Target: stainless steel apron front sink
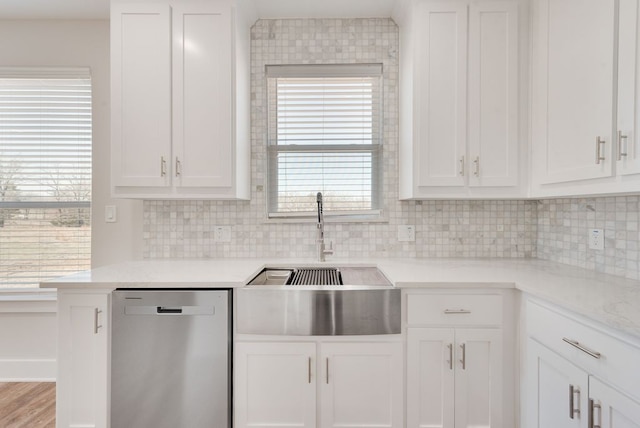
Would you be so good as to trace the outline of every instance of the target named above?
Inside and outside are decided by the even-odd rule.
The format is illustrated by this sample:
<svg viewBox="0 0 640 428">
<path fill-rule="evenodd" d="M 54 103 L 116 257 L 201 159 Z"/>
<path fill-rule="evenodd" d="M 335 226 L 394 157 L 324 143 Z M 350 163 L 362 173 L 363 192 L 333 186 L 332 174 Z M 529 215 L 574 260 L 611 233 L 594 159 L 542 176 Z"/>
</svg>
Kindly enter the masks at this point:
<svg viewBox="0 0 640 428">
<path fill-rule="evenodd" d="M 292 268 L 266 268 L 261 272 L 245 287 L 237 290 L 237 305 L 236 320 L 237 332 L 241 334 L 284 335 L 365 335 L 400 334 L 401 306 L 400 290 L 393 287 L 376 267 L 339 267 L 336 276 L 342 278 L 343 285 L 319 285 L 306 282 L 302 284 L 293 285 L 293 278 L 300 269 Z M 311 269 L 333 269 L 324 267 Z"/>
</svg>

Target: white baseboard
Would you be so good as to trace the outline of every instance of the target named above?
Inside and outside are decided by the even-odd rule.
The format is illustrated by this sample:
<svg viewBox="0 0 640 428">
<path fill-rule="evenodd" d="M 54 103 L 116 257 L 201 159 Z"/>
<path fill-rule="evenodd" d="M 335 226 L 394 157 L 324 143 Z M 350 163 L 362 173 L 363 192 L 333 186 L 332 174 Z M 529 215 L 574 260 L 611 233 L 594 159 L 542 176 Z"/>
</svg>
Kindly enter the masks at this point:
<svg viewBox="0 0 640 428">
<path fill-rule="evenodd" d="M 56 317 L 57 306 L 55 298 L 41 293 L 33 293 L 29 295 L 11 295 L 5 292 L 0 294 L 0 382 L 30 382 L 55 381 L 57 372 L 56 357 L 57 326 Z"/>
<path fill-rule="evenodd" d="M 5 359 L 0 359 L 0 382 L 55 382 L 56 378 L 56 359 L 13 360 Z"/>
</svg>

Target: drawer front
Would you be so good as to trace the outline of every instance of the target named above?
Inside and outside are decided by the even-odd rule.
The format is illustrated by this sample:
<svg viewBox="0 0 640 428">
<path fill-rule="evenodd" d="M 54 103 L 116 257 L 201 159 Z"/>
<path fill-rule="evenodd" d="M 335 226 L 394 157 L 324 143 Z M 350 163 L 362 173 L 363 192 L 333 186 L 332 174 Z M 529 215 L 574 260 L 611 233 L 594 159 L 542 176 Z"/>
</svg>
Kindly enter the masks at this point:
<svg viewBox="0 0 640 428">
<path fill-rule="evenodd" d="M 526 321 L 527 335 L 556 352 L 590 374 L 596 376 L 602 380 L 621 389 L 636 398 L 640 399 L 640 342 L 633 343 L 614 336 L 615 332 L 611 331 L 605 326 L 601 326 L 597 323 L 583 320 L 578 316 L 529 300 L 526 304 Z"/>
<path fill-rule="evenodd" d="M 449 325 L 453 326 L 464 325 L 480 325 L 501 326 L 503 318 L 503 300 L 501 295 L 477 295 L 455 294 L 408 294 L 407 299 L 407 319 L 408 325 Z"/>
</svg>

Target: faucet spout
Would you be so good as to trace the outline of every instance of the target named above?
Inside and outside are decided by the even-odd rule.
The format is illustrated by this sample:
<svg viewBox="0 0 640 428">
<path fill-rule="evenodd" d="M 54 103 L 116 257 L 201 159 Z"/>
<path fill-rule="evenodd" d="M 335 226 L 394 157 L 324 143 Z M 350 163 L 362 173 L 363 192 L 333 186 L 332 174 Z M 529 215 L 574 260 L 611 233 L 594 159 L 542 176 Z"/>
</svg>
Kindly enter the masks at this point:
<svg viewBox="0 0 640 428">
<path fill-rule="evenodd" d="M 317 230 L 317 237 L 316 241 L 317 245 L 318 261 L 322 262 L 326 260 L 325 256 L 333 254 L 332 246 L 330 243 L 330 248 L 327 250 L 325 246 L 324 237 L 324 225 L 323 204 L 323 200 L 322 193 L 318 192 L 316 197 L 318 217 Z"/>
</svg>

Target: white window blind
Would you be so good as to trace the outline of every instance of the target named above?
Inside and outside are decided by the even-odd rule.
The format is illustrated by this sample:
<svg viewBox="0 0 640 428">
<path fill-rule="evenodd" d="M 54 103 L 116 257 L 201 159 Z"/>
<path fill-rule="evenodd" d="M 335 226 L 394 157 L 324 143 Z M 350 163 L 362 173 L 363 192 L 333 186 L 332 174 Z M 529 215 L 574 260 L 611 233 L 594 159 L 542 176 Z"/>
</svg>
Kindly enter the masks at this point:
<svg viewBox="0 0 640 428">
<path fill-rule="evenodd" d="M 90 223 L 92 134 L 91 83 L 89 70 L 81 68 L 0 68 L 0 287 L 36 287 L 40 281 L 90 268 Z"/>
<path fill-rule="evenodd" d="M 267 77 L 269 114 L 268 119 L 268 209 L 270 217 L 300 217 L 315 215 L 317 192 L 323 192 L 325 215 L 349 215 L 353 216 L 376 215 L 380 213 L 382 130 L 382 66 L 378 64 L 354 65 L 315 65 L 267 66 Z"/>
</svg>

